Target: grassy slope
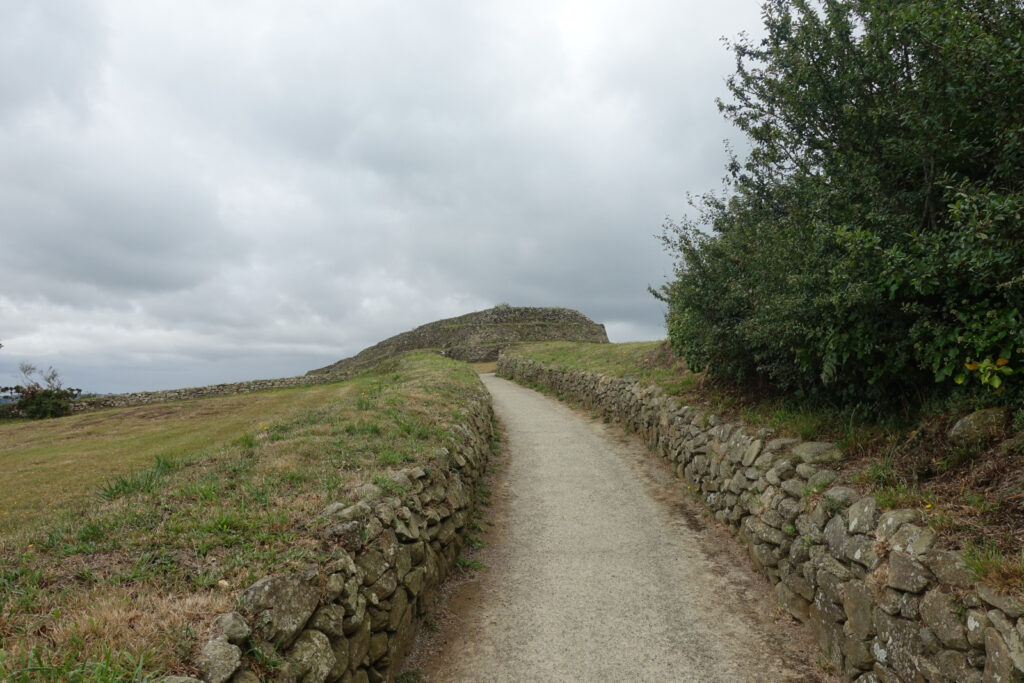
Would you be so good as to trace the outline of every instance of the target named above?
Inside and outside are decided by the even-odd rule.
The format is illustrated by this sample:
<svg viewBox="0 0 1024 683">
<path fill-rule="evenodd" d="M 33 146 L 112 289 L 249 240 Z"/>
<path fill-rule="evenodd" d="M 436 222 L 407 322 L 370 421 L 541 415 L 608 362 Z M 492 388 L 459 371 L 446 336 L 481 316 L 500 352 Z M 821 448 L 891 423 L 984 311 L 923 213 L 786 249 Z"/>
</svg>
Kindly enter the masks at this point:
<svg viewBox="0 0 1024 683">
<path fill-rule="evenodd" d="M 556 367 L 586 370 L 614 376 L 631 376 L 643 383 L 655 384 L 685 404 L 705 407 L 729 419 L 739 419 L 747 425 L 769 427 L 779 436 L 837 440 L 847 454 L 842 469 L 845 478 L 866 493 L 872 493 L 882 508 L 912 507 L 920 510 L 946 547 L 964 550 L 968 564 L 979 576 L 996 585 L 1024 594 L 1024 453 L 994 446 L 986 449 L 958 448 L 947 442 L 944 435 L 958 415 L 971 409 L 967 407 L 934 409 L 911 423 L 874 423 L 858 420 L 856 414 L 807 407 L 779 398 L 752 397 L 736 389 L 704 381 L 665 349 L 662 341 L 603 345 L 563 343 L 524 345 L 515 352 Z"/>
<path fill-rule="evenodd" d="M 315 515 L 329 502 L 353 500 L 355 488 L 369 481 L 387 487 L 383 472 L 415 463 L 429 465 L 440 447 L 455 437 L 449 428 L 461 418 L 460 405 L 483 390 L 471 367 L 428 354 L 411 354 L 343 384 L 240 397 L 165 406 L 164 423 L 155 433 L 137 427 L 140 412 L 113 409 L 89 415 L 77 433 L 64 422 L 14 427 L 25 450 L 36 447 L 29 433 L 66 454 L 78 453 L 78 444 L 108 444 L 122 474 L 108 481 L 109 472 L 84 477 L 75 468 L 51 469 L 51 481 L 33 481 L 50 492 L 65 490 L 64 478 L 80 482 L 67 510 L 41 522 L 29 516 L 0 535 L 0 678 L 7 680 L 135 680 L 164 671 L 186 671 L 188 652 L 204 639 L 209 617 L 232 608 L 237 593 L 265 574 L 322 560 L 331 551 L 318 540 Z M 133 455 L 130 448 L 141 429 L 149 452 L 145 457 Z M 138 466 L 149 457 L 172 453 L 144 470 Z M 54 424 L 60 439 L 44 428 Z M 38 495 L 23 489 L 18 498 Z"/>
<path fill-rule="evenodd" d="M 8 495 L 0 501 L 0 535 L 52 514 L 52 510 L 64 510 L 90 504 L 102 484 L 117 477 L 151 465 L 157 457 L 172 461 L 222 443 L 244 432 L 256 430 L 261 420 L 282 418 L 337 399 L 350 389 L 345 386 L 334 384 L 303 388 L 295 388 L 249 394 L 91 412 L 54 420 L 13 422 L 0 425 L 0 469 L 5 472 Z"/>
</svg>

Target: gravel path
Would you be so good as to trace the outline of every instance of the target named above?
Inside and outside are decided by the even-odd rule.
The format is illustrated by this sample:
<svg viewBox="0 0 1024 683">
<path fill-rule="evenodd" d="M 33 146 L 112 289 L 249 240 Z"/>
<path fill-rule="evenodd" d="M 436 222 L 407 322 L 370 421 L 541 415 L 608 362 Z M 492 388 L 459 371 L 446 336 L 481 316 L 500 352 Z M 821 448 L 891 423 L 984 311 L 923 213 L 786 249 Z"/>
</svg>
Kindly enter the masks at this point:
<svg viewBox="0 0 1024 683">
<path fill-rule="evenodd" d="M 486 547 L 476 555 L 487 568 L 449 587 L 441 610 L 433 617 L 439 628 L 420 639 L 410 660 L 425 681 L 794 681 L 827 680 L 811 662 L 817 661 L 806 634 L 780 613 L 766 583 L 749 572 L 722 528 L 705 522 L 660 460 L 649 455 L 636 439 L 623 436 L 620 429 L 587 419 L 553 399 L 491 375 L 482 376 L 505 431 L 506 447 L 493 488 Z"/>
</svg>

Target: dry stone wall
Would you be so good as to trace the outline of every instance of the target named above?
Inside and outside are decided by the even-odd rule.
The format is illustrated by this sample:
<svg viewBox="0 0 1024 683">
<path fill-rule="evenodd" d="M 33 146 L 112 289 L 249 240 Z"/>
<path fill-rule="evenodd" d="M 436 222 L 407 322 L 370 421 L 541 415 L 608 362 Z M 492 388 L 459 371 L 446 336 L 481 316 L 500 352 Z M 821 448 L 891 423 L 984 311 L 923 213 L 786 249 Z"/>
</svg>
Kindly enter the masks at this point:
<svg viewBox="0 0 1024 683">
<path fill-rule="evenodd" d="M 291 377 L 287 378 L 257 380 L 178 389 L 106 395 L 79 399 L 72 403 L 73 412 L 82 412 L 104 408 L 127 407 L 218 396 L 250 393 L 275 389 L 324 384 L 343 380 L 351 376 L 351 373 L 342 374 Z"/>
<path fill-rule="evenodd" d="M 821 649 L 823 663 L 849 680 L 865 683 L 905 681 L 996 682 L 1024 680 L 1024 606 L 1017 600 L 973 579 L 958 553 L 939 549 L 934 534 L 917 510 L 880 510 L 874 499 L 842 484 L 830 467 L 842 456 L 835 444 L 772 438 L 767 431 L 751 429 L 677 402 L 654 387 L 582 371 L 553 369 L 523 357 L 504 355 L 499 359 L 498 373 L 524 384 L 542 387 L 612 418 L 640 435 L 655 452 L 668 459 L 688 490 L 702 501 L 717 520 L 732 526 L 755 568 L 772 582 L 779 604 L 814 632 Z"/>
<path fill-rule="evenodd" d="M 439 453 L 434 466 L 413 467 L 392 473 L 386 490 L 367 484 L 354 504 L 338 502 L 325 508 L 314 526 L 321 529 L 322 540 L 334 549 L 332 560 L 303 571 L 264 577 L 240 594 L 238 611 L 215 617 L 213 634 L 194 661 L 204 681 L 246 683 L 260 680 L 256 672 L 267 674 L 253 653 L 284 659 L 284 664 L 268 676 L 281 681 L 365 683 L 394 680 L 414 636 L 418 621 L 440 583 L 454 566 L 474 510 L 474 492 L 491 452 L 492 413 L 489 395 L 481 386 L 479 395 L 468 405 L 458 444 Z M 183 683 L 199 679 L 172 676 L 167 683 Z"/>
</svg>

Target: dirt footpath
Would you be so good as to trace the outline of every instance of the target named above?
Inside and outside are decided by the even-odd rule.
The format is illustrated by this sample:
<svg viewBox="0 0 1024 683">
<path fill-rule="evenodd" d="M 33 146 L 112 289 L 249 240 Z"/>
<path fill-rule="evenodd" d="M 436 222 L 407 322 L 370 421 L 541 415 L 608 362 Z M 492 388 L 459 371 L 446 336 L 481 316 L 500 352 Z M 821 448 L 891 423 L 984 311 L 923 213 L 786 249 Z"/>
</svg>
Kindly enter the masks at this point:
<svg viewBox="0 0 1024 683">
<path fill-rule="evenodd" d="M 722 528 L 706 522 L 661 461 L 648 453 L 636 439 L 623 436 L 620 429 L 583 416 L 552 399 L 489 374 L 483 377 L 504 427 L 506 443 L 487 516 L 492 528 L 485 537 L 487 546 L 475 555 L 487 567 L 447 587 L 444 605 L 430 619 L 410 659 L 425 681 L 829 681 L 817 666 L 818 656 L 807 635 L 778 609 L 766 582 L 752 574 Z"/>
</svg>

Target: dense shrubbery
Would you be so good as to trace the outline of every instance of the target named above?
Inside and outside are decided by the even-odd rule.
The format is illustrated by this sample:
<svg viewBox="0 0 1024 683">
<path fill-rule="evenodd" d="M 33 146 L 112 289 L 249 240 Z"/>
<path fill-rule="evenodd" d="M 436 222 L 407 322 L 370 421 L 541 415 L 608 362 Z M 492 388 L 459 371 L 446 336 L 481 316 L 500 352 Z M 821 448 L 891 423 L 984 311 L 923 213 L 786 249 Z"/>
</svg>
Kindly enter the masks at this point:
<svg viewBox="0 0 1024 683">
<path fill-rule="evenodd" d="M 664 241 L 677 258 L 676 279 L 655 293 L 668 304 L 668 335 L 675 349 L 694 366 L 737 382 L 756 382 L 798 394 L 880 406 L 899 396 L 921 396 L 963 385 L 999 389 L 1003 397 L 1020 397 L 1023 382 L 1012 375 L 1024 362 L 1024 12 L 1020 0 L 917 0 L 895 3 L 884 0 L 771 0 L 763 5 L 767 38 L 757 43 L 742 39 L 734 45 L 738 68 L 728 81 L 733 101 L 718 106 L 752 143 L 748 157 L 731 163 L 726 196 L 706 195 L 697 200 L 698 218 L 665 226 Z"/>
<path fill-rule="evenodd" d="M 20 367 L 23 377 L 22 383 L 12 387 L 0 387 L 0 395 L 15 401 L 0 406 L 0 417 L 7 416 L 11 417 L 20 416 L 36 419 L 58 417 L 71 414 L 71 402 L 81 394 L 81 390 L 64 387 L 56 370 L 51 367 L 45 372 L 41 371 L 32 364 L 22 363 Z"/>
</svg>

